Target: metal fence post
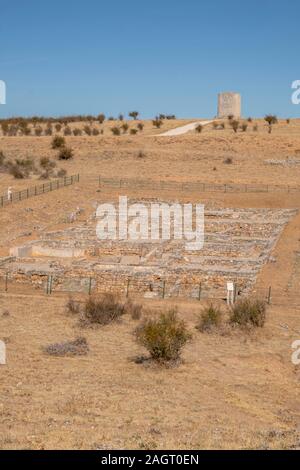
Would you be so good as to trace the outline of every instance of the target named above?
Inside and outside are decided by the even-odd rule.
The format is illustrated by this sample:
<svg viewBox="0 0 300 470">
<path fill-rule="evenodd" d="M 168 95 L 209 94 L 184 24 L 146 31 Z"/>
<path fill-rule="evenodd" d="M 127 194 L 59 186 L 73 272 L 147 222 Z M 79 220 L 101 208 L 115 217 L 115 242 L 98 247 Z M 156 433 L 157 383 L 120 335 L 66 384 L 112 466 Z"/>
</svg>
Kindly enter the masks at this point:
<svg viewBox="0 0 300 470">
<path fill-rule="evenodd" d="M 198 299 L 200 302 L 201 298 L 202 284 L 200 281 L 199 286 Z"/>
<path fill-rule="evenodd" d="M 267 302 L 269 306 L 271 303 L 271 292 L 272 290 L 271 285 L 268 290 Z"/>
<path fill-rule="evenodd" d="M 126 292 L 126 298 L 130 297 L 129 296 L 129 291 L 130 283 L 130 279 L 129 277 L 127 281 Z"/>
<path fill-rule="evenodd" d="M 163 285 L 162 298 L 165 299 L 166 281 L 163 281 Z"/>
</svg>

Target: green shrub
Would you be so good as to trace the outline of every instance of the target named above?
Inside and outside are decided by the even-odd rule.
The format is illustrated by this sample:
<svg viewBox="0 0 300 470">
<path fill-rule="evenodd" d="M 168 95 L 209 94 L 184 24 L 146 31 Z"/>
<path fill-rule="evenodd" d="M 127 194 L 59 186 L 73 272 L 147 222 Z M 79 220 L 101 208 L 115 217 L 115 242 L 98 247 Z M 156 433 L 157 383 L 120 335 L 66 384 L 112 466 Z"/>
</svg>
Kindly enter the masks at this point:
<svg viewBox="0 0 300 470">
<path fill-rule="evenodd" d="M 266 317 L 266 302 L 260 299 L 245 298 L 240 300 L 233 305 L 231 309 L 230 321 L 232 324 L 236 324 L 242 327 L 263 327 L 265 323 Z"/>
<path fill-rule="evenodd" d="M 52 140 L 52 149 L 57 149 L 65 146 L 66 144 L 64 137 L 56 135 Z"/>
<path fill-rule="evenodd" d="M 177 361 L 180 357 L 181 351 L 184 346 L 191 337 L 184 322 L 178 319 L 176 311 L 172 310 L 168 312 L 161 314 L 158 319 L 154 318 L 145 320 L 135 331 L 136 339 L 138 343 L 146 348 L 150 354 L 151 358 L 159 362 Z"/>
<path fill-rule="evenodd" d="M 200 315 L 199 322 L 197 326 L 195 327 L 200 330 L 198 331 L 205 332 L 210 332 L 217 328 L 221 325 L 222 319 L 222 313 L 219 307 L 212 304 L 210 304 L 203 309 Z"/>
</svg>

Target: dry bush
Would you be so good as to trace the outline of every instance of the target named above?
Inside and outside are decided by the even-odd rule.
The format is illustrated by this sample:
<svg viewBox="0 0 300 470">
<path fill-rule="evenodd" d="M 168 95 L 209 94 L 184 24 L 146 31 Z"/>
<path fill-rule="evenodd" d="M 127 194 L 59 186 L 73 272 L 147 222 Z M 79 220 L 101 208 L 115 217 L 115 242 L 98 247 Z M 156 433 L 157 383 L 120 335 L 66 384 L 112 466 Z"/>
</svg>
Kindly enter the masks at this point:
<svg viewBox="0 0 300 470">
<path fill-rule="evenodd" d="M 57 164 L 48 157 L 41 157 L 40 160 L 40 164 L 41 168 L 46 169 L 53 169 L 56 165 Z"/>
<path fill-rule="evenodd" d="M 204 332 L 211 332 L 219 328 L 222 322 L 222 312 L 220 308 L 212 303 L 205 307 L 204 307 L 200 315 L 199 321 L 196 327 L 199 331 Z"/>
<path fill-rule="evenodd" d="M 73 158 L 73 149 L 69 147 L 62 147 L 59 152 L 58 157 L 59 160 L 69 160 Z"/>
<path fill-rule="evenodd" d="M 243 123 L 241 126 L 241 130 L 244 132 L 246 132 L 248 128 L 248 124 L 247 123 Z"/>
<path fill-rule="evenodd" d="M 113 294 L 105 294 L 99 297 L 91 297 L 87 300 L 84 308 L 82 320 L 82 324 L 93 324 L 106 325 L 120 319 L 120 317 L 126 313 L 125 309 L 125 305 L 121 303 L 117 297 Z"/>
<path fill-rule="evenodd" d="M 138 130 L 136 129 L 130 129 L 130 134 L 132 135 L 136 135 L 138 132 Z"/>
<path fill-rule="evenodd" d="M 70 297 L 66 305 L 67 311 L 73 314 L 78 314 L 80 311 L 80 303 L 75 301 L 72 297 Z"/>
<path fill-rule="evenodd" d="M 146 154 L 141 150 L 140 150 L 137 155 L 137 158 L 142 159 L 146 157 Z"/>
<path fill-rule="evenodd" d="M 81 136 L 82 134 L 82 130 L 79 128 L 75 128 L 73 131 L 73 135 L 76 136 Z"/>
<path fill-rule="evenodd" d="M 195 129 L 195 130 L 197 133 L 201 133 L 203 129 L 203 125 L 199 124 Z"/>
<path fill-rule="evenodd" d="M 100 124 L 102 124 L 105 120 L 105 115 L 103 114 L 99 114 L 97 118 Z"/>
<path fill-rule="evenodd" d="M 5 162 L 5 158 L 6 158 L 3 152 L 4 151 L 0 151 L 0 165 L 1 167 L 4 163 Z"/>
<path fill-rule="evenodd" d="M 34 132 L 36 136 L 41 136 L 43 132 L 43 131 L 42 127 L 39 126 L 35 128 Z"/>
<path fill-rule="evenodd" d="M 67 171 L 64 169 L 61 169 L 57 170 L 56 176 L 59 178 L 62 178 L 67 175 Z"/>
<path fill-rule="evenodd" d="M 121 127 L 124 133 L 126 133 L 128 131 L 129 127 L 129 126 L 126 122 L 124 123 L 123 123 Z"/>
<path fill-rule="evenodd" d="M 152 359 L 156 361 L 164 363 L 164 362 L 177 361 L 180 357 L 182 349 L 186 343 L 190 340 L 191 336 L 188 331 L 184 322 L 178 319 L 176 311 L 172 310 L 166 313 L 162 313 L 158 319 L 156 318 L 147 319 L 136 329 L 135 334 L 137 342 L 148 350 Z"/>
<path fill-rule="evenodd" d="M 232 164 L 233 163 L 233 159 L 230 157 L 226 158 L 223 162 L 223 163 L 228 164 Z"/>
<path fill-rule="evenodd" d="M 79 356 L 86 355 L 89 350 L 88 344 L 86 338 L 80 337 L 73 341 L 69 341 L 58 343 L 51 344 L 43 348 L 43 350 L 46 354 L 58 357 L 69 356 Z"/>
<path fill-rule="evenodd" d="M 138 122 L 137 127 L 139 131 L 143 131 L 144 127 L 144 124 L 143 123 L 139 123 Z"/>
<path fill-rule="evenodd" d="M 52 136 L 53 132 L 51 124 L 47 126 L 45 130 L 45 135 L 48 136 Z"/>
<path fill-rule="evenodd" d="M 86 135 L 90 136 L 92 135 L 92 131 L 90 126 L 86 125 L 84 127 L 84 131 Z"/>
<path fill-rule="evenodd" d="M 253 298 L 244 298 L 246 299 L 241 299 L 237 302 L 234 305 L 231 309 L 230 319 L 230 323 L 243 327 L 263 327 L 265 323 L 266 317 L 266 303 L 264 300 Z"/>
<path fill-rule="evenodd" d="M 60 132 L 62 128 L 62 125 L 60 123 L 56 123 L 58 124 L 55 124 L 55 128 L 56 132 Z"/>
<path fill-rule="evenodd" d="M 57 149 L 65 146 L 66 145 L 66 141 L 65 141 L 64 137 L 56 135 L 52 140 L 52 141 L 51 145 L 52 149 Z"/>
<path fill-rule="evenodd" d="M 160 128 L 162 126 L 163 122 L 161 119 L 157 118 L 156 119 L 152 121 L 153 126 L 157 128 Z"/>
<path fill-rule="evenodd" d="M 253 131 L 256 132 L 258 131 L 258 126 L 256 123 L 253 127 Z"/>
<path fill-rule="evenodd" d="M 28 158 L 24 158 L 26 159 L 16 159 L 14 163 L 10 162 L 7 162 L 6 167 L 8 171 L 14 178 L 19 179 L 27 178 L 29 177 L 31 172 L 35 171 L 34 161 Z"/>
<path fill-rule="evenodd" d="M 93 128 L 92 133 L 93 136 L 97 136 L 101 133 L 100 132 L 97 128 Z"/>
<path fill-rule="evenodd" d="M 63 132 L 65 136 L 70 136 L 72 135 L 72 131 L 70 127 L 68 126 L 65 127 Z"/>
<path fill-rule="evenodd" d="M 113 135 L 118 136 L 120 136 L 121 132 L 120 128 L 116 126 L 111 128 L 111 133 L 112 131 Z"/>
<path fill-rule="evenodd" d="M 237 120 L 230 120 L 230 124 L 234 132 L 237 133 L 237 132 L 239 128 L 239 121 Z"/>
<path fill-rule="evenodd" d="M 140 304 L 133 303 L 131 300 L 128 300 L 125 305 L 125 313 L 130 315 L 133 320 L 140 320 L 142 316 L 143 310 L 143 306 Z"/>
</svg>

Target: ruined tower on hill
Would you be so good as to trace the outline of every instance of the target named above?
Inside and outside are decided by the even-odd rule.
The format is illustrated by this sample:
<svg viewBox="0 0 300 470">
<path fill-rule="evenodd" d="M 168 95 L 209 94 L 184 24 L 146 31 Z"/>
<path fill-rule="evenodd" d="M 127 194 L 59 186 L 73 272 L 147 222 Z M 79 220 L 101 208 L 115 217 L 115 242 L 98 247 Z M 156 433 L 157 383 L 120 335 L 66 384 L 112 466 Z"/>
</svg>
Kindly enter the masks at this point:
<svg viewBox="0 0 300 470">
<path fill-rule="evenodd" d="M 226 92 L 218 94 L 218 118 L 227 118 L 228 116 L 232 116 L 235 118 L 241 118 L 241 98 L 240 94 L 232 92 Z"/>
</svg>

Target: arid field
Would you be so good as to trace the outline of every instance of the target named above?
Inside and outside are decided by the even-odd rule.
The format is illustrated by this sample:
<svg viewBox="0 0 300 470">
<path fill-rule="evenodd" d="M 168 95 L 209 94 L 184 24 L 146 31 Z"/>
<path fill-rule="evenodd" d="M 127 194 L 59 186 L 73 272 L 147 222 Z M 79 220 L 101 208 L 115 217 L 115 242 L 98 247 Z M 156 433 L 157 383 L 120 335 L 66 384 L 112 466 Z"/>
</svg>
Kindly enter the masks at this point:
<svg viewBox="0 0 300 470">
<path fill-rule="evenodd" d="M 0 282 L 0 338 L 7 346 L 7 364 L 0 367 L 0 449 L 300 449 L 300 403 L 299 392 L 300 366 L 292 365 L 292 342 L 300 339 L 300 213 L 296 213 L 283 230 L 268 260 L 259 272 L 253 291 L 254 295 L 271 290 L 265 326 L 250 331 L 237 328 L 226 328 L 210 333 L 202 333 L 195 329 L 201 309 L 209 299 L 182 298 L 150 299 L 131 292 L 132 299 L 144 305 L 144 319 L 177 306 L 179 317 L 185 321 L 192 338 L 184 348 L 181 363 L 168 368 L 151 362 L 138 363 L 135 358 L 148 353 L 135 340 L 134 331 L 140 321 L 125 315 L 118 321 L 105 326 L 84 328 L 76 315 L 66 309 L 70 293 L 54 291 L 51 296 L 30 285 L 6 282 L 2 270 Z M 235 133 L 226 120 L 224 129 L 210 124 L 203 126 L 202 132 L 191 132 L 178 136 L 159 136 L 166 131 L 197 120 L 165 120 L 159 129 L 154 128 L 151 121 L 143 121 L 144 128 L 135 134 L 129 132 L 142 121 L 128 121 L 129 129 L 114 136 L 109 128 L 122 124 L 108 121 L 91 125 L 104 133 L 96 135 L 65 136 L 66 145 L 74 150 L 71 160 L 57 160 L 59 149 L 50 148 L 54 135 L 64 133 L 54 131 L 52 136 L 0 135 L 0 150 L 8 162 L 27 158 L 33 162 L 33 169 L 22 178 L 15 178 L 3 163 L 0 175 L 0 193 L 6 195 L 8 187 L 17 192 L 56 179 L 56 169 L 64 169 L 67 175 L 80 174 L 79 183 L 0 207 L 0 259 L 10 256 L 10 249 L 41 238 L 46 232 L 60 231 L 90 222 L 99 202 L 116 201 L 120 194 L 135 199 L 149 198 L 185 202 L 201 202 L 211 209 L 300 209 L 300 120 L 279 120 L 268 133 L 268 124 L 262 119 L 247 121 L 247 129 Z M 268 192 L 200 192 L 190 189 L 151 189 L 151 181 L 190 182 L 254 185 L 271 185 Z M 55 357 L 45 354 L 43 348 L 48 345 L 74 339 L 85 336 L 89 347 L 88 355 L 72 357 Z M 140 189 L 133 184 L 125 188 L 99 185 L 99 177 L 117 179 L 141 179 L 150 181 L 148 189 Z M 41 179 L 41 159 L 46 157 L 57 166 L 48 176 Z M 89 294 L 74 292 L 73 297 L 84 303 Z M 226 319 L 228 315 L 225 301 L 218 299 Z M 79 207 L 80 211 L 75 221 L 69 218 Z M 82 128 L 84 123 L 71 123 L 70 128 Z"/>
</svg>

